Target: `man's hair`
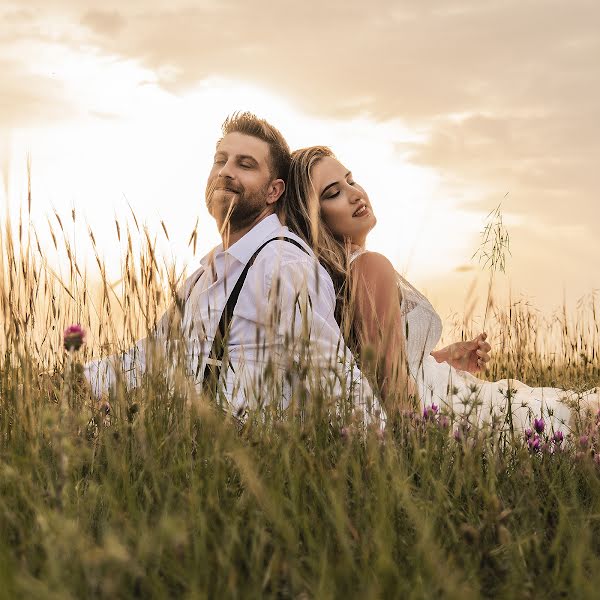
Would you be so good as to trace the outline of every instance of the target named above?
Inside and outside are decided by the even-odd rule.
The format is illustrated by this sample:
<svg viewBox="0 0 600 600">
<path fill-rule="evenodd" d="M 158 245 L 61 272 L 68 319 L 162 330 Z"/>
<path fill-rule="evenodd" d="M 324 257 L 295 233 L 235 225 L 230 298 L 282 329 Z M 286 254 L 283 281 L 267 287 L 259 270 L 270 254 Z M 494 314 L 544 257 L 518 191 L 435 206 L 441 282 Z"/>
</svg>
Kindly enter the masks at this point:
<svg viewBox="0 0 600 600">
<path fill-rule="evenodd" d="M 267 143 L 269 147 L 269 152 L 270 170 L 274 179 L 281 179 L 286 183 L 291 160 L 291 154 L 289 146 L 280 132 L 273 126 L 265 120 L 259 118 L 251 112 L 237 112 L 228 116 L 222 124 L 222 130 L 223 136 L 232 133 L 239 133 L 257 138 Z"/>
</svg>

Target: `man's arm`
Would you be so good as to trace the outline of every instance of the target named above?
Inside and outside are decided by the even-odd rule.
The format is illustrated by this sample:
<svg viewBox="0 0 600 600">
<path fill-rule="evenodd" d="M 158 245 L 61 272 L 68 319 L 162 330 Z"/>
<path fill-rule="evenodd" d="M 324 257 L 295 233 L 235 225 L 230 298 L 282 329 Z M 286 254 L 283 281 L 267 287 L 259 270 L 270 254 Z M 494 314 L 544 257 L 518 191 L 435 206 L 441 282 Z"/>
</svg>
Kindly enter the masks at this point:
<svg viewBox="0 0 600 600">
<path fill-rule="evenodd" d="M 114 388 L 120 374 L 124 379 L 124 383 L 127 389 L 138 387 L 151 362 L 151 355 L 153 350 L 160 350 L 151 347 L 153 342 L 158 342 L 162 349 L 165 349 L 167 343 L 178 330 L 180 335 L 180 328 L 186 303 L 194 286 L 202 273 L 201 268 L 188 278 L 169 307 L 158 321 L 152 336 L 141 339 L 127 351 L 89 362 L 83 366 L 83 375 L 88 382 L 92 392 L 96 397 L 100 398 Z"/>
</svg>

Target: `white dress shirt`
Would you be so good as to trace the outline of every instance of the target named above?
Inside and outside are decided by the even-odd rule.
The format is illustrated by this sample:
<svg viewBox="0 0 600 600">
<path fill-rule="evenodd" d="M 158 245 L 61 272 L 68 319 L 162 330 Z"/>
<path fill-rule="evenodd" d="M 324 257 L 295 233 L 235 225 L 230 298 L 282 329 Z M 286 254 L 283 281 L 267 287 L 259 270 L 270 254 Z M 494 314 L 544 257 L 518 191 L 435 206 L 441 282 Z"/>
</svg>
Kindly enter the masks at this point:
<svg viewBox="0 0 600 600">
<path fill-rule="evenodd" d="M 232 316 L 227 345 L 227 359 L 222 368 L 224 398 L 233 414 L 241 415 L 245 409 L 266 403 L 279 402 L 282 409 L 286 409 L 297 385 L 308 385 L 290 364 L 297 364 L 300 356 L 309 357 L 313 368 L 318 367 L 321 390 L 333 398 L 348 397 L 353 405 L 363 411 L 366 421 L 371 421 L 372 414 L 380 412 L 380 407 L 343 341 L 334 315 L 335 295 L 331 278 L 305 243 L 280 222 L 275 214 L 261 221 L 251 230 L 225 251 L 221 244 L 200 260 L 200 268 L 187 279 L 179 296 L 185 299 L 181 323 L 185 338 L 187 371 L 200 391 L 206 361 L 227 299 L 245 266 L 257 249 L 266 241 L 275 237 L 288 237 L 300 243 L 307 252 L 286 241 L 272 241 L 264 247 L 249 270 Z M 86 364 L 85 372 L 95 394 L 101 396 L 114 384 L 119 370 L 127 387 L 139 385 L 139 378 L 150 365 L 148 339 L 143 339 L 123 355 L 110 357 Z M 165 340 L 166 314 L 158 324 L 156 340 Z"/>
</svg>

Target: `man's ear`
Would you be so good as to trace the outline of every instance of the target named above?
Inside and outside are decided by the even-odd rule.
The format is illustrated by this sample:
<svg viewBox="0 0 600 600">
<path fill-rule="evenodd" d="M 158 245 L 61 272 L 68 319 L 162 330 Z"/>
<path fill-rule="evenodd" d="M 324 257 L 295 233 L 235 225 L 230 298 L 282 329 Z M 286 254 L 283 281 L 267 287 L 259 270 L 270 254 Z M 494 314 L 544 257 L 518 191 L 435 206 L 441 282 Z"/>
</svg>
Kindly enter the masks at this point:
<svg viewBox="0 0 600 600">
<path fill-rule="evenodd" d="M 277 179 L 272 181 L 268 189 L 267 200 L 267 205 L 271 205 L 278 201 L 283 194 L 285 190 L 285 182 L 281 179 Z"/>
</svg>

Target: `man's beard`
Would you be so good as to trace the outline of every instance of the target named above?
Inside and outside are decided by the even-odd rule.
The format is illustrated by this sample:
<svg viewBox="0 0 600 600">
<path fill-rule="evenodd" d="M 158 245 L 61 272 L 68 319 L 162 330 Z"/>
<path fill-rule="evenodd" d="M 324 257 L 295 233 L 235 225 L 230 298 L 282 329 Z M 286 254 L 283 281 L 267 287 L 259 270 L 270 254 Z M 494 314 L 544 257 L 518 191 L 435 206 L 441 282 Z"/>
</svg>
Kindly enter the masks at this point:
<svg viewBox="0 0 600 600">
<path fill-rule="evenodd" d="M 242 229 L 253 223 L 256 218 L 265 208 L 268 188 L 268 183 L 262 188 L 252 192 L 247 192 L 243 186 L 237 185 L 233 191 L 212 188 L 207 189 L 206 202 L 209 212 L 217 221 L 222 233 L 228 230 L 232 232 Z M 221 194 L 221 198 L 215 199 L 214 194 Z"/>
</svg>

